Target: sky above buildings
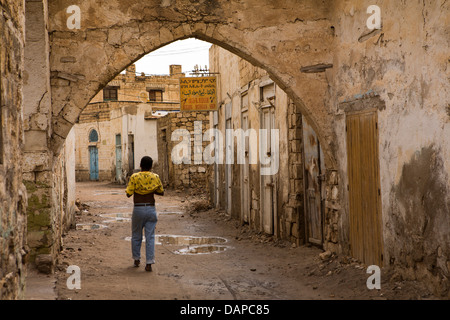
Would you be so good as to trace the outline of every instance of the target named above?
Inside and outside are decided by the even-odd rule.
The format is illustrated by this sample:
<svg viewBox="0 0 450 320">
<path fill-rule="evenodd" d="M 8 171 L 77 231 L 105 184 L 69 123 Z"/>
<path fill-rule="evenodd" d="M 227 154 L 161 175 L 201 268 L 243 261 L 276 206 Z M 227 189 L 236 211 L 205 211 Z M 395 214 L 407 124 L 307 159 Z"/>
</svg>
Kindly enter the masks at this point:
<svg viewBox="0 0 450 320">
<path fill-rule="evenodd" d="M 211 47 L 211 43 L 206 42 L 193 38 L 183 40 L 179 40 L 152 52 L 145 56 L 135 63 L 136 67 L 136 72 L 139 74 L 143 72 L 147 75 L 169 74 L 169 65 L 174 64 L 182 65 L 182 71 L 188 76 L 190 71 L 194 70 L 195 65 L 197 65 L 203 69 L 207 66 L 209 66 L 209 48 Z"/>
</svg>

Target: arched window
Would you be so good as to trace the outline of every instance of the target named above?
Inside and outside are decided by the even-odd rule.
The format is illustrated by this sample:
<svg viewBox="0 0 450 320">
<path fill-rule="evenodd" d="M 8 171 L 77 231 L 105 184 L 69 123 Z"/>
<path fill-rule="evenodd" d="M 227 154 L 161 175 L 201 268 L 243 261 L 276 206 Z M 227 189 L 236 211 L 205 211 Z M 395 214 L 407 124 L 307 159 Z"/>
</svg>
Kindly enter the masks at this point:
<svg viewBox="0 0 450 320">
<path fill-rule="evenodd" d="M 91 131 L 89 135 L 89 142 L 98 142 L 98 134 L 96 130 L 94 129 L 92 130 Z"/>
</svg>

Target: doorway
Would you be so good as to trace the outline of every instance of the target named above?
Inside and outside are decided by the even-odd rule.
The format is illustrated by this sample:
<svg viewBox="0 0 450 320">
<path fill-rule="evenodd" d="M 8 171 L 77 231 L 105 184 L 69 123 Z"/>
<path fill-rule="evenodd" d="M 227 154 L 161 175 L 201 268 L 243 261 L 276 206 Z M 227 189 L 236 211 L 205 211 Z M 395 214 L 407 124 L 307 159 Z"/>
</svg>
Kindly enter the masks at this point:
<svg viewBox="0 0 450 320">
<path fill-rule="evenodd" d="M 99 174 L 98 155 L 98 148 L 95 146 L 89 146 L 89 150 L 90 168 L 90 180 L 93 181 L 98 181 L 99 179 Z"/>
<path fill-rule="evenodd" d="M 122 151 L 121 138 L 121 134 L 117 134 L 116 137 L 116 181 L 120 183 L 122 180 Z"/>
<path fill-rule="evenodd" d="M 380 266 L 383 264 L 383 250 L 380 181 L 377 113 L 377 109 L 363 111 L 348 113 L 346 117 L 347 153 L 349 202 L 350 220 L 350 243 L 352 255 L 367 264 L 374 264 Z"/>
<path fill-rule="evenodd" d="M 160 146 L 162 149 L 162 154 L 160 154 L 161 160 L 161 177 L 164 184 L 168 184 L 169 182 L 169 149 L 167 137 L 167 129 L 165 128 L 161 130 L 161 139 L 162 145 Z"/>
<path fill-rule="evenodd" d="M 261 218 L 262 228 L 265 233 L 274 234 L 274 228 L 276 212 L 276 196 L 275 192 L 276 188 L 274 175 L 261 175 Z M 265 138 L 266 142 L 266 146 L 262 152 L 264 152 L 266 157 L 270 158 L 272 155 L 272 129 L 274 129 L 274 108 L 270 106 L 262 108 L 261 119 L 261 128 L 267 133 L 265 137 L 260 136 L 260 140 Z M 260 172 L 263 167 L 271 166 L 263 164 L 260 159 Z M 261 149 L 261 142 L 260 147 Z"/>
<path fill-rule="evenodd" d="M 250 172 L 249 144 L 249 136 L 245 134 L 249 128 L 248 109 L 246 108 L 242 110 L 241 117 L 242 129 L 244 133 L 242 137 L 242 143 L 244 147 L 244 162 L 241 166 L 241 199 L 242 197 L 241 206 L 241 220 L 246 223 L 249 223 L 250 211 L 250 205 L 251 199 L 249 178 Z"/>
<path fill-rule="evenodd" d="M 325 191 L 323 190 L 325 186 L 323 182 L 325 177 L 324 157 L 322 151 L 317 135 L 304 116 L 302 116 L 303 149 L 304 155 L 304 168 L 305 176 L 304 180 L 305 188 L 305 192 L 304 196 L 305 202 L 305 213 L 307 242 L 321 246 L 323 245 L 323 216 Z"/>
<path fill-rule="evenodd" d="M 133 174 L 135 167 L 135 159 L 134 154 L 135 150 L 134 141 L 134 136 L 133 134 L 129 134 L 128 137 L 128 170 L 131 177 L 131 174 Z"/>
<path fill-rule="evenodd" d="M 230 160 L 234 158 L 233 149 L 233 143 L 234 143 L 232 135 L 226 134 L 226 151 L 227 157 L 225 167 L 225 173 L 226 195 L 226 212 L 231 215 L 232 211 L 232 163 L 234 163 Z M 231 132 L 232 126 L 231 112 L 232 108 L 232 103 L 225 104 L 225 126 L 226 132 Z"/>
<path fill-rule="evenodd" d="M 262 174 L 263 169 L 271 166 L 271 162 L 276 151 L 276 146 L 272 145 L 273 140 L 272 135 L 275 128 L 275 94 L 276 90 L 275 83 L 269 79 L 260 83 L 260 103 L 261 107 L 260 112 L 260 138 L 260 168 L 261 218 L 261 229 L 268 234 L 274 234 L 276 227 L 276 218 L 277 214 L 276 210 L 277 206 L 276 185 L 275 174 L 266 175 Z M 263 163 L 263 157 L 267 160 L 270 159 L 268 164 Z M 267 134 L 262 135 L 263 131 Z"/>
<path fill-rule="evenodd" d="M 214 111 L 213 114 L 214 141 L 214 147 L 215 145 L 214 154 L 215 159 L 214 164 L 214 203 L 216 208 L 220 208 L 220 188 L 219 167 L 219 161 L 220 163 L 219 154 L 223 151 L 219 148 L 223 147 L 221 145 L 219 134 L 218 111 Z"/>
</svg>

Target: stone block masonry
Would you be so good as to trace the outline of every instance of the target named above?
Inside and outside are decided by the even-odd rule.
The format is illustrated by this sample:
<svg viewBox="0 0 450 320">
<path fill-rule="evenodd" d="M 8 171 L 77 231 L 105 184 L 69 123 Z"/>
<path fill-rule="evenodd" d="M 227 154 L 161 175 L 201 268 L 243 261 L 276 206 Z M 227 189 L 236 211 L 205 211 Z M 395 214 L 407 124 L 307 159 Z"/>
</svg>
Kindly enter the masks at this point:
<svg viewBox="0 0 450 320">
<path fill-rule="evenodd" d="M 26 202 L 27 194 L 22 182 L 22 160 L 23 132 L 21 116 L 23 106 L 22 91 L 24 47 L 24 23 L 23 16 L 24 12 L 23 1 L 13 0 L 0 0 L 0 119 L 1 123 L 0 132 L 0 261 L 0 300 L 23 298 L 24 292 L 26 272 L 26 262 L 28 249 L 26 243 Z"/>
<path fill-rule="evenodd" d="M 24 144 L 20 148 L 23 161 L 21 178 L 26 186 L 28 197 L 27 216 L 28 246 L 30 250 L 29 259 L 30 264 L 36 262 L 37 268 L 44 272 L 52 272 L 56 257 L 62 242 L 62 235 L 72 219 L 74 209 L 74 200 L 75 180 L 72 176 L 71 153 L 67 145 L 74 148 L 73 141 L 74 137 L 69 135 L 70 130 L 81 109 L 70 101 L 66 101 L 58 106 L 65 121 L 57 124 L 52 117 L 52 94 L 50 77 L 49 56 L 50 47 L 47 29 L 49 24 L 46 0 L 39 1 L 25 1 L 24 11 L 20 15 L 20 20 L 25 22 L 26 33 L 24 39 L 25 43 L 22 60 L 20 65 L 24 67 L 23 77 L 23 108 L 22 112 Z M 54 133 L 60 137 L 64 136 L 65 145 L 56 154 L 51 150 L 49 137 Z M 60 77 L 72 79 L 62 73 Z"/>
<path fill-rule="evenodd" d="M 306 237 L 305 233 L 303 176 L 302 151 L 302 115 L 299 109 L 294 103 L 290 103 L 288 107 L 289 109 L 287 122 L 289 133 L 288 137 L 289 161 L 289 195 L 284 214 L 285 230 L 284 237 L 290 240 L 298 245 L 306 243 Z"/>
<path fill-rule="evenodd" d="M 194 164 L 194 121 L 202 121 L 202 136 L 208 128 L 209 130 L 209 112 L 198 112 L 186 112 L 172 113 L 162 118 L 158 119 L 158 155 L 160 168 L 159 172 L 164 185 L 179 188 L 189 187 L 202 188 L 206 190 L 207 182 L 207 164 L 203 162 L 200 164 Z M 185 129 L 191 133 L 191 160 L 190 164 L 174 164 L 171 153 L 173 149 L 180 141 L 172 141 L 172 133 L 178 129 Z M 212 142 L 206 141 L 202 141 L 202 151 Z M 167 159 L 167 161 L 162 160 Z"/>
</svg>

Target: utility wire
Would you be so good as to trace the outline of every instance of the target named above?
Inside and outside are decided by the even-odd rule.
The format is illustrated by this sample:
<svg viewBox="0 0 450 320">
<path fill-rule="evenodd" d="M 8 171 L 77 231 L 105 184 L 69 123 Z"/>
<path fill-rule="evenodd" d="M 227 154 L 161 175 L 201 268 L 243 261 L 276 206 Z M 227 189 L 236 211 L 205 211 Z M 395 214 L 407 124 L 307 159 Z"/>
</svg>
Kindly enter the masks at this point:
<svg viewBox="0 0 450 320">
<path fill-rule="evenodd" d="M 150 57 L 167 56 L 183 54 L 188 53 L 192 53 L 209 50 L 209 48 L 205 47 L 198 47 L 196 48 L 190 48 L 182 50 L 171 50 L 163 51 L 163 50 L 158 52 L 158 50 L 155 51 L 146 55 L 146 57 Z"/>
</svg>

